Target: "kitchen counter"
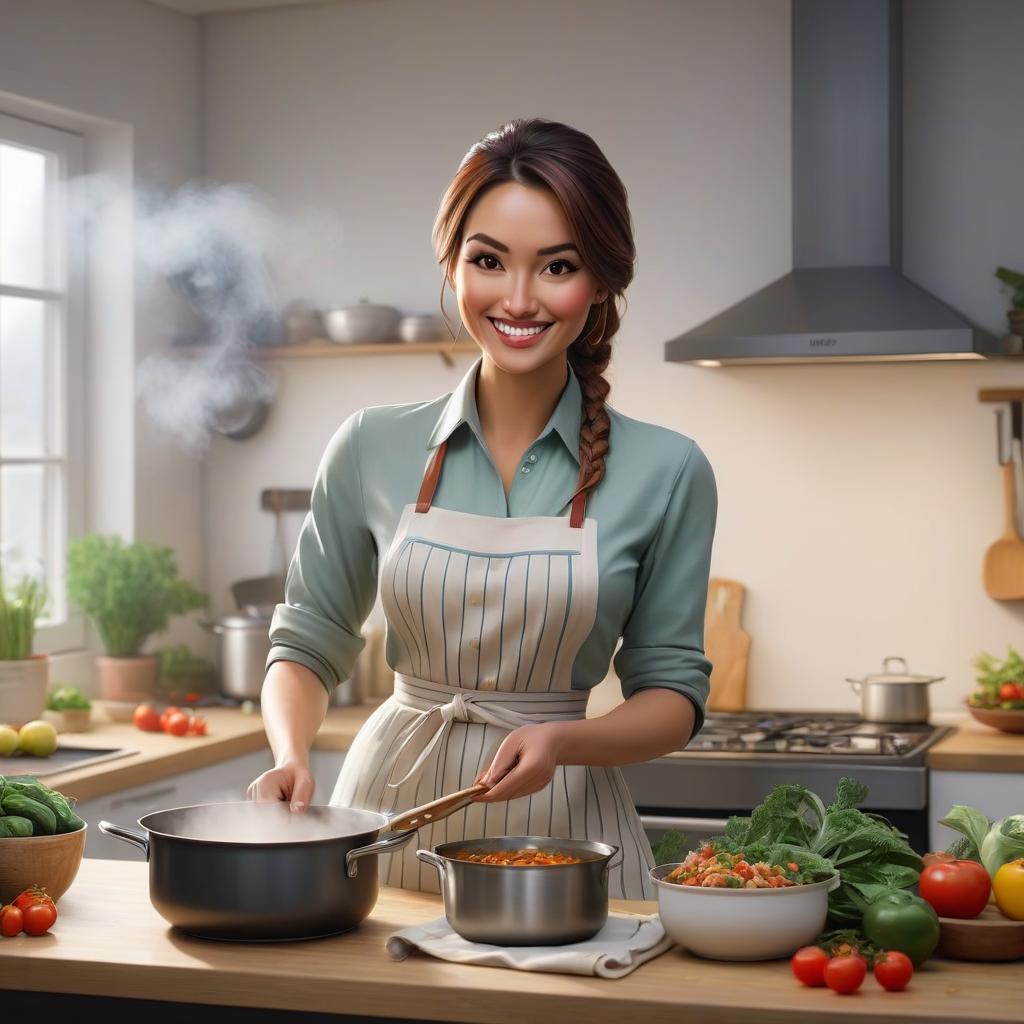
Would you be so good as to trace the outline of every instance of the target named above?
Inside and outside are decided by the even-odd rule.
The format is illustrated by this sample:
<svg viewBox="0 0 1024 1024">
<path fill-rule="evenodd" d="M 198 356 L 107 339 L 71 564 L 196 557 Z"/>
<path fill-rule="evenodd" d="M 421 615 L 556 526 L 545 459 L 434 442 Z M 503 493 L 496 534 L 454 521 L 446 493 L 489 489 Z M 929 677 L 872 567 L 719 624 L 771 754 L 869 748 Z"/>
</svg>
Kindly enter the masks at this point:
<svg viewBox="0 0 1024 1024">
<path fill-rule="evenodd" d="M 397 964 L 385 953 L 385 939 L 396 929 L 441 915 L 440 897 L 384 887 L 370 917 L 354 932 L 316 941 L 266 945 L 205 941 L 174 932 L 150 905 L 146 864 L 86 859 L 72 887 L 59 903 L 60 918 L 47 937 L 0 939 L 0 989 L 197 1004 L 493 1024 L 617 1024 L 634 1018 L 648 1024 L 677 1024 L 682 1020 L 715 1022 L 874 1021 L 887 1018 L 939 1022 L 1021 1020 L 1021 964 L 977 964 L 933 959 L 917 972 L 906 993 L 885 993 L 870 976 L 855 997 L 841 997 L 828 990 L 805 989 L 793 980 L 786 961 L 734 964 L 695 959 L 677 948 L 643 965 L 625 979 L 612 980 L 450 964 L 417 954 Z M 648 913 L 657 909 L 654 903 L 612 901 L 617 909 Z"/>
<path fill-rule="evenodd" d="M 148 784 L 176 773 L 193 770 L 267 747 L 260 713 L 245 714 L 238 709 L 213 707 L 202 709 L 210 724 L 208 737 L 178 737 L 142 732 L 129 723 L 113 723 L 104 717 L 101 701 L 96 703 L 94 727 L 88 733 L 62 733 L 62 741 L 68 745 L 129 748 L 135 752 L 125 757 L 44 777 L 47 785 L 79 800 L 94 799 L 122 789 Z M 1024 772 L 1024 734 L 1000 733 L 968 718 L 957 723 L 956 730 L 936 743 L 928 752 L 929 768 L 954 771 Z M 313 745 L 316 750 L 347 751 L 357 731 L 380 702 L 365 702 L 348 708 L 330 708 Z"/>
<path fill-rule="evenodd" d="M 236 708 L 212 707 L 200 709 L 208 721 L 209 733 L 206 737 L 178 737 L 141 731 L 131 723 L 115 723 L 105 717 L 102 702 L 95 702 L 93 728 L 86 733 L 61 733 L 61 742 L 69 746 L 113 747 L 130 749 L 134 752 L 120 758 L 46 776 L 42 780 L 46 785 L 80 801 L 90 800 L 120 790 L 151 783 L 175 774 L 200 768 L 266 748 L 267 742 L 259 712 L 247 714 Z M 358 730 L 380 702 L 365 702 L 351 707 L 329 709 L 314 743 L 314 749 L 347 751 Z"/>
<path fill-rule="evenodd" d="M 1004 733 L 984 725 L 969 717 L 957 723 L 955 731 L 940 740 L 927 752 L 927 763 L 929 768 L 948 771 L 1011 772 L 1024 772 L 1024 734 Z"/>
</svg>

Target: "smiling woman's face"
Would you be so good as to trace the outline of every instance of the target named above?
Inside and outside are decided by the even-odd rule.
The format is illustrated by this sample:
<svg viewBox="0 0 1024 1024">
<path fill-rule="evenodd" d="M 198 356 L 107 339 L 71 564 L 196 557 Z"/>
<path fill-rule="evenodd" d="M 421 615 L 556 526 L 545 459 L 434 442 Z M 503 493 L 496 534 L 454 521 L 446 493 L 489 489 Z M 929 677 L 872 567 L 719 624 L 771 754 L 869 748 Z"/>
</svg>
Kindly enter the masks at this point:
<svg viewBox="0 0 1024 1024">
<path fill-rule="evenodd" d="M 592 304 L 603 301 L 608 293 L 581 262 L 571 231 L 557 200 L 548 190 L 509 182 L 491 188 L 471 209 L 465 228 L 452 284 L 456 292 L 462 322 L 484 352 L 501 370 L 511 373 L 530 373 L 563 353 L 582 331 Z"/>
</svg>

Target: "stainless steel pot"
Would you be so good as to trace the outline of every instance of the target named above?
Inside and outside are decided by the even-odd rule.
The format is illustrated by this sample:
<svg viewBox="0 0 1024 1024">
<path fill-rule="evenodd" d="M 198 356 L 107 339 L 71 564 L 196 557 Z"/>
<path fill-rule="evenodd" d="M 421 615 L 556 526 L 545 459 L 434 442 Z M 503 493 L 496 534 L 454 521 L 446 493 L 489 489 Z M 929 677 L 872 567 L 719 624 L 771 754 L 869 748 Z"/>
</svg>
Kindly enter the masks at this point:
<svg viewBox="0 0 1024 1024">
<path fill-rule="evenodd" d="M 885 657 L 883 664 L 883 672 L 867 676 L 862 679 L 847 678 L 861 698 L 861 715 L 867 721 L 890 723 L 925 723 L 929 720 L 930 708 L 928 686 L 945 678 L 933 676 L 908 673 L 906 661 L 901 657 Z"/>
<path fill-rule="evenodd" d="M 201 623 L 216 635 L 215 664 L 219 675 L 221 691 L 224 695 L 242 700 L 259 700 L 266 671 L 266 663 L 271 645 L 269 633 L 272 618 L 264 616 L 236 615 Z"/>
<path fill-rule="evenodd" d="M 355 306 L 328 310 L 322 314 L 326 332 L 331 341 L 344 344 L 394 342 L 398 340 L 398 329 L 401 318 L 401 312 L 394 307 L 371 304 L 364 298 Z"/>
<path fill-rule="evenodd" d="M 608 872 L 618 847 L 596 842 L 545 837 L 503 837 L 461 841 L 435 846 L 433 851 L 417 850 L 418 859 L 438 869 L 446 916 L 451 927 L 468 941 L 507 946 L 520 945 L 559 945 L 583 941 L 595 935 L 606 924 L 608 909 Z M 574 853 L 584 858 L 580 864 L 528 867 L 514 867 L 476 863 L 454 858 L 454 854 L 465 851 L 493 851 L 514 849 L 550 849 Z"/>
<path fill-rule="evenodd" d="M 395 816 L 345 807 L 315 805 L 299 816 L 278 801 L 217 803 L 162 810 L 138 818 L 139 831 L 101 820 L 99 831 L 139 847 L 149 862 L 150 901 L 161 916 L 180 930 L 207 938 L 253 941 L 273 941 L 320 937 L 353 929 L 371 912 L 378 896 L 377 854 L 395 850 L 410 840 L 423 822 L 439 820 L 464 806 L 485 787 L 476 786 Z"/>
</svg>

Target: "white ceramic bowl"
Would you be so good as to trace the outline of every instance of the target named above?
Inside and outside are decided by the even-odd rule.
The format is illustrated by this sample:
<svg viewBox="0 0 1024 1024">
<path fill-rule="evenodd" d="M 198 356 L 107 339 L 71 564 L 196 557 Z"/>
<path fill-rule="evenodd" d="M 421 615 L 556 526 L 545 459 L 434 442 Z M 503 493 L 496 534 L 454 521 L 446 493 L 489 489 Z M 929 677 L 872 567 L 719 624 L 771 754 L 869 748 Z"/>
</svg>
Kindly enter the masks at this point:
<svg viewBox="0 0 1024 1024">
<path fill-rule="evenodd" d="M 789 956 L 802 946 L 809 944 L 823 931 L 827 916 L 828 894 L 841 884 L 838 873 L 823 881 L 784 888 L 754 889 L 704 888 L 662 881 L 679 863 L 656 866 L 649 874 L 657 886 L 660 917 L 667 934 L 694 955 L 717 960 L 746 961 L 777 959 Z"/>
</svg>

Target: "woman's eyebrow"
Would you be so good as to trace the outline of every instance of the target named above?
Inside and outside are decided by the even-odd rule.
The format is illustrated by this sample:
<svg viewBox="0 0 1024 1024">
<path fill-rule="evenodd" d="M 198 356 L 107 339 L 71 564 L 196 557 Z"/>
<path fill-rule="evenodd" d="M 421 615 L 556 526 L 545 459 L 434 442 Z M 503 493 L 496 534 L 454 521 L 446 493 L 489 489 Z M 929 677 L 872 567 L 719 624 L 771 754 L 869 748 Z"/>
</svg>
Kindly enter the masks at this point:
<svg viewBox="0 0 1024 1024">
<path fill-rule="evenodd" d="M 479 240 L 492 246 L 502 252 L 508 253 L 510 249 L 504 244 L 489 236 L 483 233 L 478 232 L 466 239 L 467 243 L 474 240 Z M 542 248 L 537 251 L 537 255 L 547 255 L 569 250 L 578 252 L 577 246 L 570 242 L 568 242 Z"/>
</svg>

